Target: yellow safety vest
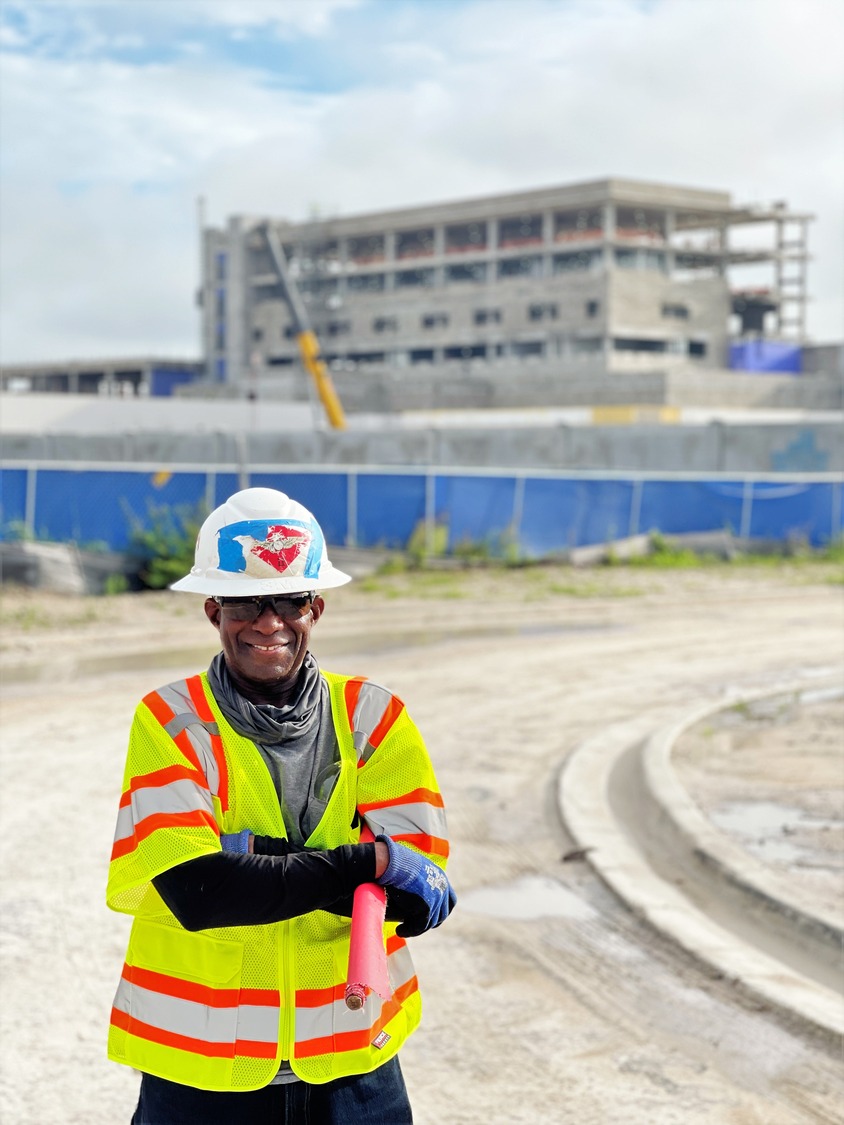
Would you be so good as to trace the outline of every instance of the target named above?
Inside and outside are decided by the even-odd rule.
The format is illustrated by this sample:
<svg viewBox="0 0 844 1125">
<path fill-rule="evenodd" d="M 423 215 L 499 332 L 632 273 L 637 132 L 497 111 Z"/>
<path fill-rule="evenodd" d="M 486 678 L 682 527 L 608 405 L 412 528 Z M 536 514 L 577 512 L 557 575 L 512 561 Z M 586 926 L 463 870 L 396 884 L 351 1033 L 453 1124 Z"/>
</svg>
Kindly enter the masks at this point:
<svg viewBox="0 0 844 1125">
<path fill-rule="evenodd" d="M 109 1038 L 109 1058 L 160 1077 L 207 1090 L 243 1091 L 266 1086 L 286 1059 L 298 1077 L 313 1084 L 374 1070 L 393 1056 L 421 1020 L 421 998 L 409 950 L 390 922 L 383 929 L 393 996 L 387 1001 L 370 992 L 361 1010 L 349 1011 L 344 1000 L 350 920 L 320 909 L 280 923 L 186 931 L 167 908 L 150 880 L 179 863 L 220 850 L 220 834 L 249 829 L 257 835 L 286 836 L 279 803 L 270 775 L 255 745 L 228 726 L 203 674 L 152 692 L 138 706 L 132 728 L 107 889 L 108 907 L 134 916 L 124 968 L 114 1001 Z M 341 772 L 322 819 L 306 843 L 309 848 L 325 849 L 359 841 L 361 817 L 375 834 L 386 833 L 445 867 L 448 850 L 444 805 L 423 740 L 399 699 L 371 681 L 321 672 L 329 686 L 333 721 L 340 749 Z"/>
</svg>

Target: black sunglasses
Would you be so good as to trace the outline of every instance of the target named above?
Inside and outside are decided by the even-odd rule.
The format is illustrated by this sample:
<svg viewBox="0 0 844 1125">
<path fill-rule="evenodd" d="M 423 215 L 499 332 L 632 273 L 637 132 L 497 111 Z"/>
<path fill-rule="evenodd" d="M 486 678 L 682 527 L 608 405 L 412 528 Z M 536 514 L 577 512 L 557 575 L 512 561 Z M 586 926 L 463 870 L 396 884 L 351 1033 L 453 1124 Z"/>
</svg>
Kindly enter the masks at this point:
<svg viewBox="0 0 844 1125">
<path fill-rule="evenodd" d="M 271 609 L 274 615 L 288 621 L 296 620 L 304 616 L 310 609 L 316 594 L 312 593 L 285 595 L 268 595 L 248 597 L 214 597 L 214 601 L 234 620 L 249 622 L 256 621 L 268 605 Z"/>
</svg>

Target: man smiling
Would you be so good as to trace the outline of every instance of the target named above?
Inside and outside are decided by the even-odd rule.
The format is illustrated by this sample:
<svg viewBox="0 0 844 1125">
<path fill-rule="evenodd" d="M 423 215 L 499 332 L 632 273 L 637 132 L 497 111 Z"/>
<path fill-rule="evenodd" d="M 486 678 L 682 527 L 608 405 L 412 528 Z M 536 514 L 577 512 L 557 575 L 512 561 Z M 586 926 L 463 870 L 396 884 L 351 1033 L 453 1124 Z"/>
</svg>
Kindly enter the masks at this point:
<svg viewBox="0 0 844 1125">
<path fill-rule="evenodd" d="M 209 516 L 198 535 L 194 568 L 172 588 L 206 595 L 205 613 L 220 635 L 221 650 L 205 673 L 160 688 L 143 698 L 133 721 L 107 892 L 108 906 L 135 916 L 112 1014 L 108 1055 L 143 1072 L 134 1125 L 231 1124 L 398 1125 L 413 1120 L 396 1053 L 419 1022 L 422 1003 L 406 940 L 444 922 L 455 901 L 444 870 L 448 851 L 443 803 L 422 738 L 398 697 L 368 680 L 321 671 L 309 649 L 311 632 L 326 608 L 320 592 L 351 580 L 329 562 L 321 530 L 312 513 L 279 491 L 257 488 L 238 492 Z M 357 886 L 374 880 L 388 889 L 388 920 L 384 928 L 391 994 L 386 1000 L 371 992 L 355 1012 L 343 1003 L 352 895 Z M 359 842 L 364 824 L 376 840 Z"/>
</svg>

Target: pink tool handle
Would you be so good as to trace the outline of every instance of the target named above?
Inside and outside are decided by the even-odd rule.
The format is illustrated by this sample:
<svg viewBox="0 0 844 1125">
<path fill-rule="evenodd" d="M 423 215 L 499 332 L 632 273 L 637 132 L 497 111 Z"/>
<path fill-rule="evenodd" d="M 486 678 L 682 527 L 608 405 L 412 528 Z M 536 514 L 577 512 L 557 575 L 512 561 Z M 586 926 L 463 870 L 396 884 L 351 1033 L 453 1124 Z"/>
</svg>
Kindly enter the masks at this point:
<svg viewBox="0 0 844 1125">
<path fill-rule="evenodd" d="M 383 888 L 374 883 L 361 884 L 355 891 L 351 924 L 350 946 L 345 1001 L 348 1009 L 357 1010 L 363 1006 L 367 993 L 372 990 L 387 1001 L 392 994 L 388 971 L 383 931 L 386 908 L 386 894 Z M 361 842 L 371 842 L 375 837 L 365 825 L 361 834 Z"/>
</svg>

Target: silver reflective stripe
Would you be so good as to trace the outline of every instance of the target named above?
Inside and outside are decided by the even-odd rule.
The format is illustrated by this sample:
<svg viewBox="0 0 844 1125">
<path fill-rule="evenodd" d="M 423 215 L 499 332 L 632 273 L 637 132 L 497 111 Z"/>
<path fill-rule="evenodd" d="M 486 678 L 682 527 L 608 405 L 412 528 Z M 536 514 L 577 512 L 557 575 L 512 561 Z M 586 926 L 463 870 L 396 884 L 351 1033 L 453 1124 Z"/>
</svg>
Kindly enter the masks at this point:
<svg viewBox="0 0 844 1125">
<path fill-rule="evenodd" d="M 131 804 L 120 808 L 118 813 L 114 839 L 115 843 L 134 835 L 134 819 Z"/>
<path fill-rule="evenodd" d="M 187 734 L 188 740 L 196 753 L 212 794 L 219 795 L 220 778 L 218 766 L 211 744 L 211 736 L 219 734 L 217 722 L 206 722 L 199 717 L 185 680 L 175 684 L 170 684 L 158 690 L 158 694 L 174 713 L 174 717 L 164 725 L 165 731 L 174 739 L 185 730 Z"/>
<path fill-rule="evenodd" d="M 209 729 L 197 719 L 195 725 L 185 731 L 186 735 L 197 754 L 200 766 L 205 774 L 211 794 L 219 795 L 220 779 L 218 765 L 212 749 Z"/>
<path fill-rule="evenodd" d="M 122 977 L 115 996 L 114 1007 L 139 1021 L 171 1033 L 214 1043 L 233 1043 L 238 1039 L 276 1044 L 278 1040 L 279 1010 L 277 1006 L 250 1005 L 218 1007 L 167 995 L 128 982 Z"/>
<path fill-rule="evenodd" d="M 211 796 L 207 789 L 190 780 L 179 780 L 166 785 L 142 787 L 133 792 L 130 804 L 122 806 L 118 811 L 114 842 L 129 838 L 134 835 L 136 825 L 149 816 L 162 813 L 168 814 L 207 810 L 213 818 L 214 810 Z"/>
<path fill-rule="evenodd" d="M 131 805 L 135 824 L 154 814 L 170 814 L 206 810 L 213 814 L 213 803 L 209 791 L 190 780 L 178 780 L 165 785 L 137 788 L 132 795 Z"/>
<path fill-rule="evenodd" d="M 388 957 L 387 961 L 388 973 L 391 985 L 394 992 L 410 981 L 415 975 L 415 969 L 410 951 L 407 945 L 403 945 L 394 950 Z"/>
<path fill-rule="evenodd" d="M 349 1010 L 344 999 L 333 1001 L 318 1007 L 298 1008 L 296 1012 L 295 1029 L 295 1039 L 299 1043 L 344 1032 L 365 1030 L 373 1025 L 380 1016 L 383 1003 L 378 995 L 373 992 L 367 996 L 363 1007 L 355 1011 Z"/>
<path fill-rule="evenodd" d="M 219 728 L 217 722 L 207 722 L 199 718 L 197 714 L 185 712 L 181 714 L 177 714 L 173 719 L 166 723 L 164 728 L 173 739 L 183 730 L 191 726 L 200 726 L 213 735 L 219 734 Z"/>
<path fill-rule="evenodd" d="M 382 833 L 392 836 L 421 833 L 443 839 L 448 835 L 445 809 L 422 802 L 403 805 L 395 805 L 380 809 L 367 809 L 365 817 L 375 836 Z"/>
<path fill-rule="evenodd" d="M 367 681 L 362 684 L 353 716 L 352 725 L 353 743 L 360 761 L 367 762 L 376 749 L 370 744 L 369 739 L 383 717 L 393 698 L 393 694 L 381 686 Z"/>
<path fill-rule="evenodd" d="M 370 991 L 362 1008 L 355 1011 L 348 1009 L 344 999 L 336 1000 L 317 1007 L 296 1008 L 295 1041 L 300 1042 L 350 1031 L 359 1031 L 373 1026 L 380 1017 L 384 1003 L 376 993 Z M 394 991 L 408 983 L 416 974 L 408 948 L 403 945 L 388 957 L 388 968 L 391 986 Z"/>
</svg>

